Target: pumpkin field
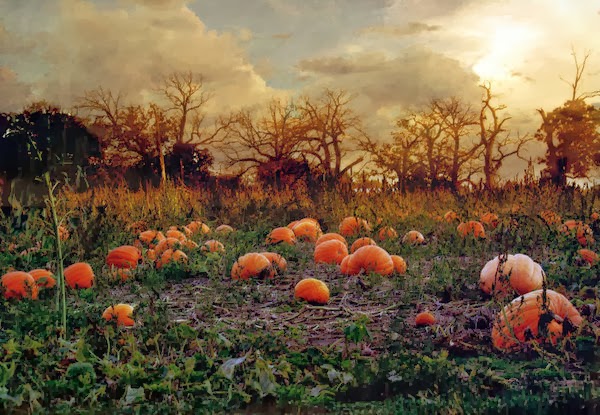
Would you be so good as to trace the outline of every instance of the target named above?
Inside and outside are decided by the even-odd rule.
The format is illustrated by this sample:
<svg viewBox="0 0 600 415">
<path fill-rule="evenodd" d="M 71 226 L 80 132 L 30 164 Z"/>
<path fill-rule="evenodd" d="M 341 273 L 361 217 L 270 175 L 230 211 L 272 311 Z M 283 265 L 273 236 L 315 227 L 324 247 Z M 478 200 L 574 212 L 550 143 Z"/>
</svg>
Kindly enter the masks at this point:
<svg viewBox="0 0 600 415">
<path fill-rule="evenodd" d="M 198 190 L 168 182 L 164 187 L 135 191 L 103 187 L 79 193 L 62 190 L 43 208 L 14 210 L 0 219 L 0 269 L 3 294 L 0 307 L 0 413 L 238 413 L 491 414 L 600 413 L 600 321 L 598 283 L 600 276 L 600 194 L 597 188 L 555 187 L 522 182 L 492 191 L 421 190 L 404 194 L 390 189 L 312 190 L 299 186 L 281 191 L 255 185 L 239 189 Z"/>
</svg>

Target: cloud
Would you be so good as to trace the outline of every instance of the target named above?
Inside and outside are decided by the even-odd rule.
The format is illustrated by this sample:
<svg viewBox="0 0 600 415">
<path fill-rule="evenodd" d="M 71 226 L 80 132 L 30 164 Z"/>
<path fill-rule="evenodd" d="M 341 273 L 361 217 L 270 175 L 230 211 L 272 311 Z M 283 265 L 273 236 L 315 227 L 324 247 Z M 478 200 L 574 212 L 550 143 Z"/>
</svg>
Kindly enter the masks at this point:
<svg viewBox="0 0 600 415">
<path fill-rule="evenodd" d="M 184 6 L 177 8 L 165 8 L 166 3 L 184 5 L 183 1 L 135 1 L 152 7 L 125 7 L 122 2 L 118 8 L 97 7 L 88 0 L 61 0 L 53 30 L 36 36 L 45 39 L 35 57 L 37 66 L 48 68 L 33 84 L 37 96 L 58 103 L 67 108 L 75 103 L 77 97 L 83 95 L 84 91 L 102 86 L 116 92 L 120 91 L 132 102 L 139 102 L 148 99 L 148 94 L 166 75 L 175 71 L 191 71 L 204 77 L 206 89 L 214 93 L 207 107 L 209 111 L 216 112 L 253 104 L 270 98 L 276 91 L 266 85 L 265 81 L 256 71 L 248 60 L 245 50 L 240 43 L 253 35 L 247 30 L 232 32 L 218 32 L 209 30 L 196 14 Z"/>
<path fill-rule="evenodd" d="M 29 52 L 35 45 L 35 41 L 32 39 L 27 39 L 14 34 L 14 33 L 8 31 L 0 21 L 0 54 L 20 54 Z"/>
<path fill-rule="evenodd" d="M 0 66 L 0 91 L 2 91 L 2 96 L 0 100 L 0 112 L 6 112 L 19 111 L 31 99 L 31 88 L 24 83 L 19 81 L 15 72 L 9 68 L 4 66 Z"/>
<path fill-rule="evenodd" d="M 370 26 L 359 30 L 358 34 L 363 35 L 380 35 L 384 36 L 397 37 L 413 35 L 425 32 L 431 32 L 439 30 L 441 26 L 427 24 L 419 22 L 412 22 L 401 26 L 389 26 L 385 25 L 381 26 Z"/>
</svg>

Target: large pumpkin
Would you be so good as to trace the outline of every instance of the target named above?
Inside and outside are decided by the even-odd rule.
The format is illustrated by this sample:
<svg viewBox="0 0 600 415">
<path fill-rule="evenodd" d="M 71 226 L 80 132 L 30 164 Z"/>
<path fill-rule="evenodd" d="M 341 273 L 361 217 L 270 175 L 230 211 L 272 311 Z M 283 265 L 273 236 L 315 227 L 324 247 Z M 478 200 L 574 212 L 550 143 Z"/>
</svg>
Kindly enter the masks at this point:
<svg viewBox="0 0 600 415">
<path fill-rule="evenodd" d="M 374 245 L 368 245 L 358 249 L 351 255 L 347 265 L 351 275 L 353 275 L 363 270 L 367 273 L 374 273 L 382 275 L 390 275 L 394 270 L 394 266 L 393 261 L 389 254 L 382 248 Z"/>
<path fill-rule="evenodd" d="M 35 280 L 38 287 L 43 288 L 52 288 L 56 285 L 56 281 L 51 271 L 44 269 L 35 269 L 28 272 Z"/>
<path fill-rule="evenodd" d="M 375 241 L 372 239 L 368 237 L 361 237 L 363 238 L 359 238 L 351 245 L 350 252 L 351 253 L 353 253 L 358 249 L 364 246 L 371 245 L 377 245 Z"/>
<path fill-rule="evenodd" d="M 110 306 L 103 312 L 102 316 L 107 322 L 115 321 L 118 326 L 133 326 L 135 322 L 132 317 L 134 309 L 131 305 L 127 304 L 118 304 L 114 306 Z"/>
<path fill-rule="evenodd" d="M 363 219 L 356 217 L 345 217 L 341 222 L 339 226 L 339 230 L 341 235 L 345 237 L 354 236 L 360 233 L 365 232 L 370 232 L 371 228 L 367 221 Z"/>
<path fill-rule="evenodd" d="M 314 259 L 315 263 L 340 264 L 345 257 L 348 256 L 348 250 L 346 245 L 341 241 L 336 239 L 332 239 L 321 243 L 315 246 L 314 255 Z"/>
<path fill-rule="evenodd" d="M 540 265 L 534 261 L 529 256 L 522 254 L 518 254 L 514 255 L 508 254 L 501 270 L 499 269 L 500 259 L 498 256 L 487 262 L 481 271 L 479 283 L 480 287 L 486 294 L 501 293 L 507 293 L 510 286 L 519 294 L 524 294 L 541 288 L 543 283 L 543 271 Z"/>
<path fill-rule="evenodd" d="M 277 274 L 281 274 L 287 270 L 287 261 L 280 254 L 272 252 L 260 252 L 260 254 L 264 256 L 271 262 L 272 266 Z"/>
<path fill-rule="evenodd" d="M 501 310 L 498 314 L 492 330 L 492 342 L 495 347 L 502 350 L 512 350 L 531 340 L 540 341 L 545 339 L 539 334 L 540 319 L 543 314 L 549 315 L 546 328 L 548 332 L 547 338 L 554 344 L 564 335 L 564 321 L 568 319 L 573 326 L 579 326 L 582 322 L 582 318 L 577 310 L 565 296 L 552 290 L 545 290 L 541 289 L 527 293 L 515 299 Z"/>
<path fill-rule="evenodd" d="M 323 281 L 313 278 L 306 278 L 297 283 L 294 290 L 294 294 L 295 298 L 302 299 L 310 303 L 325 305 L 329 300 L 330 296 L 330 292 L 327 286 Z"/>
<path fill-rule="evenodd" d="M 132 269 L 137 267 L 138 263 L 142 257 L 141 252 L 138 248 L 129 245 L 125 245 L 115 248 L 108 253 L 106 260 L 107 265 L 118 268 L 128 268 Z"/>
<path fill-rule="evenodd" d="M 67 267 L 64 271 L 64 275 L 66 283 L 70 288 L 77 289 L 84 289 L 89 288 L 93 286 L 95 277 L 93 271 L 91 267 L 88 263 L 83 262 L 79 262 L 71 265 Z"/>
<path fill-rule="evenodd" d="M 238 258 L 238 259 L 233 265 L 231 272 L 231 277 L 234 279 L 242 279 L 246 280 L 252 277 L 265 278 L 274 278 L 274 270 L 270 260 L 263 255 L 258 253 L 248 253 Z"/>
<path fill-rule="evenodd" d="M 293 230 L 287 227 L 279 227 L 274 229 L 267 235 L 266 239 L 266 243 L 272 245 L 270 244 L 275 244 L 286 243 L 290 245 L 296 244 L 296 236 Z"/>
<path fill-rule="evenodd" d="M 36 299 L 38 298 L 38 286 L 34 278 L 28 273 L 20 271 L 14 271 L 4 274 L 1 278 L 1 283 L 5 298 L 8 299 L 12 298 L 19 299 L 25 298 Z"/>
<path fill-rule="evenodd" d="M 292 229 L 297 239 L 315 243 L 322 234 L 319 224 L 308 220 L 300 220 Z"/>
</svg>

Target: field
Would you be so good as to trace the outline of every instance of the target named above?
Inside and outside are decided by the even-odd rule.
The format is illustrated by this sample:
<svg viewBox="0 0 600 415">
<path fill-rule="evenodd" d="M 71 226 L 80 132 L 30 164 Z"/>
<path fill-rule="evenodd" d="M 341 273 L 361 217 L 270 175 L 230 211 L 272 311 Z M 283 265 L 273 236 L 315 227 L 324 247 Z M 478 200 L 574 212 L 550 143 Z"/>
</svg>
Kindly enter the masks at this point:
<svg viewBox="0 0 600 415">
<path fill-rule="evenodd" d="M 600 317 L 597 287 L 600 276 L 600 264 L 588 265 L 580 257 L 581 246 L 575 235 L 560 230 L 561 223 L 572 218 L 590 226 L 586 249 L 600 251 L 600 221 L 592 214 L 600 212 L 599 190 L 514 185 L 493 192 L 455 193 L 439 190 L 402 194 L 390 191 L 311 191 L 301 188 L 279 191 L 258 187 L 236 190 L 205 191 L 169 184 L 164 188 L 135 193 L 123 188 L 98 188 L 86 193 L 59 193 L 55 210 L 67 233 L 60 243 L 65 266 L 82 261 L 90 264 L 96 277 L 92 289 L 66 289 L 66 331 L 61 330 L 62 307 L 58 288 L 40 290 L 39 299 L 2 299 L 0 305 L 0 407 L 3 413 L 362 413 L 366 414 L 415 413 L 448 414 L 471 413 L 600 413 Z M 480 291 L 480 272 L 489 259 L 505 254 L 525 253 L 541 265 L 545 273 L 544 288 L 565 294 L 584 319 L 572 333 L 553 342 L 528 342 L 509 352 L 496 349 L 490 336 L 499 311 L 518 295 L 490 296 Z M 373 272 L 345 276 L 336 264 L 314 264 L 315 242 L 267 245 L 265 239 L 272 229 L 306 217 L 318 219 L 322 233 L 338 232 L 341 220 L 352 215 L 368 220 L 372 229 L 347 238 L 349 247 L 359 236 L 371 236 L 390 254 L 402 256 L 408 264 L 407 273 L 383 276 Z M 60 280 L 56 238 L 49 209 L 24 211 L 28 221 L 21 223 L 21 211 L 1 219 L 0 273 L 47 268 Z M 200 220 L 211 229 L 210 233 L 197 232 L 188 237 L 200 246 L 211 238 L 224 244 L 225 252 L 207 252 L 193 246 L 181 248 L 189 259 L 156 267 L 142 243 L 142 261 L 124 281 L 105 263 L 112 248 L 135 244 L 141 231 L 187 225 Z M 248 252 L 279 252 L 287 262 L 287 270 L 271 278 L 231 279 L 231 269 L 238 258 Z M 329 286 L 330 298 L 326 304 L 313 304 L 294 298 L 294 287 L 302 278 L 319 278 Z M 476 220 L 489 211 L 498 215 L 497 227 L 485 225 L 485 238 L 458 235 L 459 221 Z M 135 325 L 125 328 L 101 317 L 106 308 L 118 303 L 133 304 Z M 426 243 L 415 245 L 401 242 L 404 234 L 412 229 L 422 233 Z M 437 319 L 433 325 L 416 326 L 416 314 L 429 310 Z M 393 226 L 399 237 L 381 241 L 375 237 L 382 226 Z M 542 212 L 553 211 L 561 221 L 552 223 Z M 230 233 L 215 232 L 222 223 L 236 229 Z M 443 218 L 450 209 L 458 214 L 457 220 Z"/>
</svg>

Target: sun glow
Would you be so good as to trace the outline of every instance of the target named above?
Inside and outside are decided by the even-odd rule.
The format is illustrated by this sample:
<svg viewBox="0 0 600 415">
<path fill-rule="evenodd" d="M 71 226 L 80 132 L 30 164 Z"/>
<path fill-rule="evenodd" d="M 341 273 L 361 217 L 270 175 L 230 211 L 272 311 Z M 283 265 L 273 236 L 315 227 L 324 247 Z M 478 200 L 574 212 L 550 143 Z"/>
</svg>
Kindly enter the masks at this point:
<svg viewBox="0 0 600 415">
<path fill-rule="evenodd" d="M 523 63 L 533 48 L 534 42 L 538 36 L 538 32 L 533 27 L 523 24 L 519 24 L 507 19 L 496 20 L 485 28 L 485 33 L 482 37 L 486 38 L 484 49 L 484 56 L 479 59 L 472 67 L 474 71 L 482 80 L 499 81 L 510 79 L 513 75 Z"/>
</svg>

